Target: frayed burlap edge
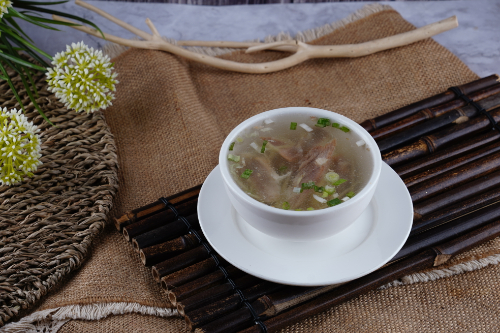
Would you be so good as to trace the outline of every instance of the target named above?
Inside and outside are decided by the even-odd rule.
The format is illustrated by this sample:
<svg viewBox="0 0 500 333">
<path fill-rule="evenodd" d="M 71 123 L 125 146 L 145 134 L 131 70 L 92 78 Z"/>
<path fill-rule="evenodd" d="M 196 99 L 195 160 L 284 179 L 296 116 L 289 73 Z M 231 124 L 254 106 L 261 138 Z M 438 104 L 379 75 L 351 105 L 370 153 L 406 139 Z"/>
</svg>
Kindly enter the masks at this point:
<svg viewBox="0 0 500 333">
<path fill-rule="evenodd" d="M 264 39 L 263 43 L 270 43 L 278 41 L 292 40 L 297 40 L 303 42 L 309 42 L 324 36 L 344 27 L 348 24 L 376 13 L 388 10 L 393 10 L 392 6 L 377 4 L 368 4 L 345 18 L 323 26 L 297 33 L 294 38 L 288 33 L 282 32 L 274 36 L 268 36 Z M 218 56 L 238 50 L 233 48 L 196 47 L 184 47 L 188 50 L 197 53 L 213 56 Z M 103 52 L 111 58 L 116 57 L 130 48 L 128 47 L 113 43 L 109 43 L 103 46 Z M 169 38 L 163 37 L 165 41 L 166 41 L 177 46 L 177 41 Z M 262 42 L 258 38 L 247 42 Z"/>
<path fill-rule="evenodd" d="M 498 265 L 500 262 L 500 253 L 483 258 L 464 262 L 450 267 L 411 274 L 380 287 L 379 289 L 386 289 L 391 287 L 414 284 L 415 283 L 434 281 L 443 278 L 450 277 L 456 275 L 481 269 L 490 265 Z"/>
<path fill-rule="evenodd" d="M 0 332 L 5 333 L 34 333 L 38 332 L 55 333 L 67 322 L 74 319 L 89 320 L 97 320 L 102 319 L 110 315 L 119 315 L 135 313 L 139 314 L 165 317 L 178 316 L 177 310 L 168 308 L 163 308 L 146 306 L 136 303 L 116 302 L 118 303 L 105 303 L 82 305 L 72 305 L 50 309 L 35 312 L 28 316 L 23 318 L 17 322 L 10 323 L 1 328 Z"/>
</svg>

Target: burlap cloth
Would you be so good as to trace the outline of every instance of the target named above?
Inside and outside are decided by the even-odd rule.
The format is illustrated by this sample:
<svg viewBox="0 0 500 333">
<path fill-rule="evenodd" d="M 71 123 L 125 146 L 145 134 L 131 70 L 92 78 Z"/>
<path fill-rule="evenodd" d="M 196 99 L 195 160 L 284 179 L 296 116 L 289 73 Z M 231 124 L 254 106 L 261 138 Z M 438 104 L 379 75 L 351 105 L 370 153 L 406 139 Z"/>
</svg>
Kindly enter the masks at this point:
<svg viewBox="0 0 500 333">
<path fill-rule="evenodd" d="M 104 112 L 119 150 L 120 186 L 114 209 L 116 215 L 203 182 L 207 175 L 217 164 L 218 151 L 225 135 L 242 120 L 266 110 L 289 106 L 307 106 L 331 110 L 347 116 L 359 122 L 443 91 L 449 87 L 473 81 L 477 76 L 452 54 L 434 41 L 429 39 L 412 45 L 356 59 L 320 59 L 307 62 L 288 70 L 267 75 L 252 75 L 227 72 L 187 61 L 163 52 L 131 49 L 114 59 L 120 81 L 114 106 Z M 457 258 L 446 267 L 436 271 L 413 275 L 395 283 L 400 285 L 371 292 L 289 327 L 288 332 L 499 332 L 498 316 L 500 311 L 500 266 L 491 264 L 499 263 L 500 241 L 496 239 Z M 38 306 L 39 311 L 69 305 L 124 302 L 142 306 L 137 312 L 156 311 L 169 305 L 157 284 L 153 282 L 149 270 L 144 268 L 131 248 L 113 227 L 109 227 L 96 243 L 86 264 L 62 287 L 55 291 Z M 315 44 L 338 44 L 359 43 L 415 29 L 396 12 L 386 7 L 372 5 L 371 9 L 351 17 L 352 22 L 314 41 Z M 186 328 L 181 318 L 158 312 L 153 316 L 130 313 L 122 309 L 123 315 L 115 315 L 96 321 L 72 320 L 60 327 L 59 332 L 185 332 Z M 235 52 L 220 57 L 237 61 L 253 62 L 274 60 L 283 57 L 283 53 L 267 52 L 251 55 Z M 89 317 L 74 315 L 74 318 L 97 319 L 104 316 L 94 307 Z"/>
</svg>

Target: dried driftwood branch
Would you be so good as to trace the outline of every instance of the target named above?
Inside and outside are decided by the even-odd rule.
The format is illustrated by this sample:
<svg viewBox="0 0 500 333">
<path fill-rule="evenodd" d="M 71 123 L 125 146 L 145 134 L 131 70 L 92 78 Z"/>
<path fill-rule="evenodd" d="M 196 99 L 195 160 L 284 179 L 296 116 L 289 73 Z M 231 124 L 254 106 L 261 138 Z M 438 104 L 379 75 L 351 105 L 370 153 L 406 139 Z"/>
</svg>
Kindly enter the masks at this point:
<svg viewBox="0 0 500 333">
<path fill-rule="evenodd" d="M 75 0 L 76 4 L 93 11 L 144 39 L 145 40 L 131 40 L 107 34 L 103 34 L 106 40 L 125 46 L 146 49 L 161 50 L 198 62 L 226 70 L 247 73 L 268 73 L 278 71 L 292 67 L 309 59 L 318 58 L 351 57 L 359 57 L 410 44 L 449 30 L 458 26 L 456 16 L 404 33 L 376 40 L 358 44 L 338 45 L 311 45 L 298 41 L 287 41 L 271 43 L 247 43 L 215 42 L 217 47 L 248 47 L 247 53 L 270 49 L 282 51 L 293 52 L 290 56 L 276 61 L 260 63 L 240 63 L 193 52 L 172 44 L 162 39 L 151 20 L 145 20 L 153 34 L 144 32 L 81 0 Z M 97 37 L 102 38 L 102 34 L 95 29 L 83 26 L 72 26 L 76 29 Z M 64 22 L 74 23 L 67 19 L 54 15 L 52 19 Z M 180 45 L 194 45 L 194 42 L 187 42 Z M 211 43 L 204 42 L 205 46 Z"/>
</svg>

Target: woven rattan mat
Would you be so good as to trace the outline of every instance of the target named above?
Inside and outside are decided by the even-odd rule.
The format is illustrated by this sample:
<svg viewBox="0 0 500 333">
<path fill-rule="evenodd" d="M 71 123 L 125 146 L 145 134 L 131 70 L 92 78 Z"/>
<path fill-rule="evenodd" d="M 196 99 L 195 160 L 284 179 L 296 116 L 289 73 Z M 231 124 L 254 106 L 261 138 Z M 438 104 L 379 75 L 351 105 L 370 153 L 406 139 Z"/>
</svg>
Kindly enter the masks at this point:
<svg viewBox="0 0 500 333">
<path fill-rule="evenodd" d="M 86 256 L 92 241 L 104 229 L 106 217 L 117 189 L 117 160 L 115 143 L 101 112 L 90 114 L 68 111 L 47 88 L 44 74 L 34 77 L 39 94 L 37 102 L 55 126 L 42 121 L 42 117 L 31 103 L 18 75 L 13 72 L 10 76 L 26 106 L 25 114 L 33 123 L 39 125 L 42 142 L 42 164 L 31 178 L 26 178 L 20 185 L 0 187 L 0 326 L 23 311 L 29 309 L 50 290 L 61 284 L 63 278 L 80 266 Z M 0 101 L 2 108 L 20 108 L 7 82 L 0 84 Z"/>
<path fill-rule="evenodd" d="M 115 65 L 120 77 L 116 102 L 104 113 L 118 145 L 120 190 L 115 201 L 114 216 L 201 183 L 217 163 L 218 150 L 225 135 L 239 122 L 262 111 L 287 106 L 308 106 L 332 110 L 359 121 L 376 116 L 443 91 L 449 87 L 473 81 L 478 77 L 452 54 L 432 40 L 426 40 L 412 45 L 357 59 L 316 59 L 277 74 L 251 75 L 227 72 L 187 61 L 166 53 L 142 50 L 129 50 L 115 59 Z M 290 327 L 286 332 L 498 332 L 498 310 L 500 306 L 500 266 L 492 265 L 500 252 L 500 242 L 495 240 L 456 259 L 449 269 L 408 277 L 401 282 L 407 283 L 454 274 L 487 266 L 483 269 L 424 283 L 415 283 L 374 291 Z M 102 303 L 101 311 L 94 307 L 71 318 L 102 319 L 97 313 L 124 313 L 94 322 L 74 319 L 63 325 L 59 332 L 99 331 L 104 332 L 181 332 L 186 330 L 181 318 L 165 318 L 169 313 L 152 312 L 169 305 L 159 289 L 139 262 L 137 256 L 116 231 L 109 227 L 94 248 L 90 259 L 70 281 L 39 305 L 39 311 L 67 305 Z M 354 21 L 314 41 L 318 44 L 337 44 L 358 43 L 407 31 L 415 28 L 394 11 L 378 5 L 371 8 L 371 15 L 357 13 Z M 237 52 L 221 56 L 227 59 L 250 62 L 276 60 L 284 55 L 275 51 L 251 55 Z M 143 313 L 150 311 L 157 317 L 147 317 L 135 314 L 117 305 L 118 310 L 109 312 L 114 302 L 137 303 Z"/>
</svg>

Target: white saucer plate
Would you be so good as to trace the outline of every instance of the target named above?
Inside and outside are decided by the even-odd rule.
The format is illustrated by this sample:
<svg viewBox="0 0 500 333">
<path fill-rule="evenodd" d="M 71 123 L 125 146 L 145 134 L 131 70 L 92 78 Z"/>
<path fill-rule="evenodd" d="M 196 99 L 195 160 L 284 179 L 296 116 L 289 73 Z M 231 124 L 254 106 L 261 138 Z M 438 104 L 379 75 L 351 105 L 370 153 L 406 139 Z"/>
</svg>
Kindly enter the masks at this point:
<svg viewBox="0 0 500 333">
<path fill-rule="evenodd" d="M 267 235 L 255 229 L 240 217 L 231 205 L 225 189 L 220 171 L 218 166 L 210 173 L 202 187 L 198 201 L 198 216 L 202 230 L 211 246 L 227 261 L 243 271 L 263 279 L 283 284 L 303 286 L 317 286 L 343 283 L 361 277 L 379 268 L 389 261 L 401 248 L 407 239 L 412 225 L 413 211 L 411 199 L 406 187 L 398 175 L 387 165 L 383 163 L 380 179 L 373 198 L 368 207 L 353 224 L 341 232 L 323 240 L 299 242 L 278 239 Z"/>
</svg>

